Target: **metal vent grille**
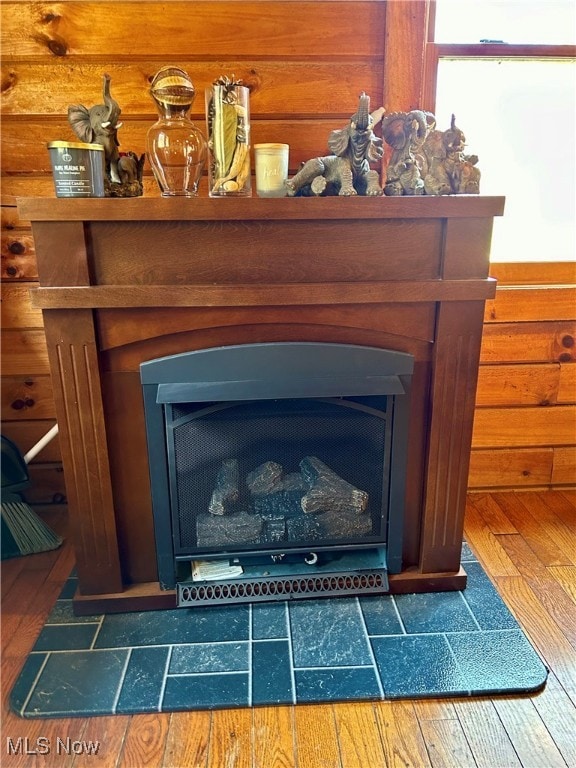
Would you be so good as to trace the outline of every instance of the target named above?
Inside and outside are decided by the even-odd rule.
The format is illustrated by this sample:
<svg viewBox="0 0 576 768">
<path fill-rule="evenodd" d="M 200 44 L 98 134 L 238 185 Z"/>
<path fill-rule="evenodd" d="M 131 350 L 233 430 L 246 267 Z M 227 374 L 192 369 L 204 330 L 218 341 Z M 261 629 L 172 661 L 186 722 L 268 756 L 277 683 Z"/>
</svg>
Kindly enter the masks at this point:
<svg viewBox="0 0 576 768">
<path fill-rule="evenodd" d="M 177 603 L 179 607 L 233 603 L 254 602 L 357 595 L 378 594 L 388 591 L 388 582 L 385 571 L 381 570 L 361 572 L 349 572 L 318 576 L 275 577 L 269 576 L 262 578 L 199 584 L 177 583 Z"/>
</svg>

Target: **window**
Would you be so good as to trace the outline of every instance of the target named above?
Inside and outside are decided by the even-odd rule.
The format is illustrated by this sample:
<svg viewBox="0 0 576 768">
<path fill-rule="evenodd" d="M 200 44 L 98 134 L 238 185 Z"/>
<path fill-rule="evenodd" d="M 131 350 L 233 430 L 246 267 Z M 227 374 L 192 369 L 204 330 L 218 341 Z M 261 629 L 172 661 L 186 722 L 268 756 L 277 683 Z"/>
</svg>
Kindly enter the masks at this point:
<svg viewBox="0 0 576 768">
<path fill-rule="evenodd" d="M 572 0 L 552 0 L 545 4 L 520 0 L 437 0 L 432 58 L 437 67 L 435 112 L 439 129 L 449 128 L 452 112 L 456 117 L 456 123 L 466 134 L 469 153 L 479 155 L 482 194 L 506 195 L 505 217 L 495 220 L 492 261 L 555 261 L 576 259 L 575 197 L 576 175 L 576 48 L 573 44 L 576 33 L 576 3 Z"/>
</svg>

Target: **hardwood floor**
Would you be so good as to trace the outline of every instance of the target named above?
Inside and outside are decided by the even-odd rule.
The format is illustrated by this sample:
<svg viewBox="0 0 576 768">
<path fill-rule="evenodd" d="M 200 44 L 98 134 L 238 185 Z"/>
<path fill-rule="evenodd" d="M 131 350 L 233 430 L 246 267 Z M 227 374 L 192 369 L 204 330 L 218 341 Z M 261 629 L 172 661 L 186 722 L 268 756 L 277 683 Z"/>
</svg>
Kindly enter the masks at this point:
<svg viewBox="0 0 576 768">
<path fill-rule="evenodd" d="M 8 693 L 74 561 L 69 540 L 59 551 L 15 559 L 2 564 L 2 741 L 0 745 L 0 765 L 6 768 L 21 766 L 57 766 L 61 768 L 432 768 L 563 768 L 576 766 L 576 491 L 471 494 L 467 501 L 466 538 L 550 670 L 547 686 L 538 696 L 403 701 L 247 709 L 148 715 L 26 721 L 14 716 L 7 708 Z M 44 517 L 57 531 L 66 532 L 64 510 L 52 509 Z M 99 741 L 98 753 L 90 756 L 82 745 Z M 24 754 L 38 748 L 41 752 L 50 744 L 48 754 Z M 20 754 L 13 753 L 20 737 Z"/>
</svg>

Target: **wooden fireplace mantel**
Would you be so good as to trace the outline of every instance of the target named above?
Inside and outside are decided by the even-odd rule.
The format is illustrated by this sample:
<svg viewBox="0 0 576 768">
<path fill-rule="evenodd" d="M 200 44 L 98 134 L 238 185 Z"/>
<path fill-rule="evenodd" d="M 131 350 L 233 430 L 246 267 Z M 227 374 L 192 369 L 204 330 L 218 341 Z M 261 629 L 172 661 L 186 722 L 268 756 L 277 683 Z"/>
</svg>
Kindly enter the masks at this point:
<svg viewBox="0 0 576 768">
<path fill-rule="evenodd" d="M 23 198 L 18 201 L 19 216 L 32 222 L 41 286 L 32 291 L 34 305 L 43 309 L 80 587 L 75 603 L 77 612 L 154 608 L 174 605 L 174 593 L 161 591 L 158 585 L 139 364 L 157 357 L 216 346 L 272 341 L 319 341 L 373 346 L 410 353 L 415 357 L 406 490 L 406 528 L 402 572 L 389 578 L 394 592 L 462 588 L 465 583 L 460 554 L 478 364 L 485 300 L 494 296 L 495 283 L 487 276 L 493 217 L 503 214 L 502 197 L 457 196 L 400 198 L 78 199 Z"/>
</svg>

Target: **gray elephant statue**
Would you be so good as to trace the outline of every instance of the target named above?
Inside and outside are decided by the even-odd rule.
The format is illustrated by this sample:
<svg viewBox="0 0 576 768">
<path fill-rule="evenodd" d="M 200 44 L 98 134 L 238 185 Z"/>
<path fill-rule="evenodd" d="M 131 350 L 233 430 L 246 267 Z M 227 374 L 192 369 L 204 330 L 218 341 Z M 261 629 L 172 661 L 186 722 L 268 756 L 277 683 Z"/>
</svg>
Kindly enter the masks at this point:
<svg viewBox="0 0 576 768">
<path fill-rule="evenodd" d="M 72 105 L 68 107 L 68 120 L 75 134 L 83 142 L 101 144 L 104 148 L 106 167 L 106 172 L 109 182 L 120 184 L 121 180 L 118 169 L 119 153 L 119 142 L 117 136 L 117 130 L 123 125 L 119 121 L 121 110 L 118 104 L 110 95 L 110 85 L 111 77 L 107 74 L 103 74 L 103 104 L 98 104 L 88 109 L 82 105 Z"/>
<path fill-rule="evenodd" d="M 374 134 L 373 129 L 382 118 L 385 109 L 381 108 L 370 114 L 370 98 L 363 91 L 360 95 L 358 109 L 344 128 L 332 131 L 328 139 L 328 147 L 332 155 L 314 158 L 306 162 L 297 174 L 286 182 L 288 196 L 309 196 L 332 195 L 346 196 L 359 195 L 373 196 L 382 195 L 383 190 L 380 184 L 379 172 L 370 168 L 370 164 L 380 162 L 383 155 L 382 140 Z"/>
</svg>

